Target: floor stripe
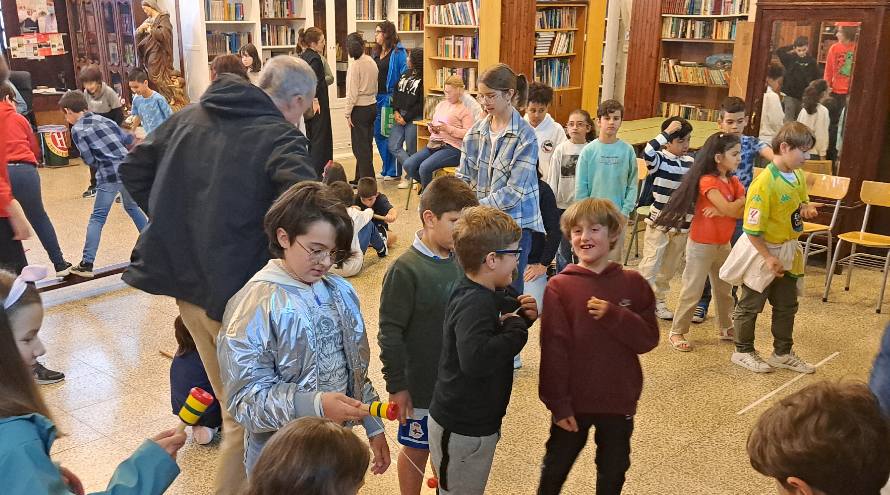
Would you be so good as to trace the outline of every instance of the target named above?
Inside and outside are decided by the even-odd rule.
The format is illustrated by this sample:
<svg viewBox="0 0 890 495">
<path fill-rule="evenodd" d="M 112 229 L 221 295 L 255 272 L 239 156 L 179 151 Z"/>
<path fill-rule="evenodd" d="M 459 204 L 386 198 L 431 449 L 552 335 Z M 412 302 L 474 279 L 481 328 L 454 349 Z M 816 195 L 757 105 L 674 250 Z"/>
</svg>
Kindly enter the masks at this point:
<svg viewBox="0 0 890 495">
<path fill-rule="evenodd" d="M 737 415 L 742 415 L 761 404 L 762 403 L 799 380 L 810 375 L 804 374 L 800 374 L 784 384 L 770 392 L 738 412 Z M 815 365 L 816 369 L 817 368 L 823 365 L 840 354 L 838 350 Z"/>
</svg>

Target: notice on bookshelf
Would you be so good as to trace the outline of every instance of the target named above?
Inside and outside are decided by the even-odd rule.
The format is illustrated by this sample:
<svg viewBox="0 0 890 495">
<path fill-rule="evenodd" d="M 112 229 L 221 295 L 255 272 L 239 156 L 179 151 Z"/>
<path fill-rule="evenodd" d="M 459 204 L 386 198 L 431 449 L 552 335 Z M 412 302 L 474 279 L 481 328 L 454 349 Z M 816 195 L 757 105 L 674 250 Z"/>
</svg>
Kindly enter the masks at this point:
<svg viewBox="0 0 890 495">
<path fill-rule="evenodd" d="M 478 36 L 470 36 L 452 35 L 437 38 L 437 47 L 436 56 L 447 58 L 474 59 L 478 59 Z"/>
<path fill-rule="evenodd" d="M 668 0 L 663 3 L 663 14 L 691 15 L 746 15 L 749 11 L 749 0 Z"/>
<path fill-rule="evenodd" d="M 467 90 L 473 92 L 477 91 L 477 70 L 475 67 L 465 68 L 455 68 L 443 67 L 436 70 L 436 88 L 444 88 L 445 82 L 450 76 L 455 75 L 461 77 Z"/>
<path fill-rule="evenodd" d="M 721 40 L 730 41 L 735 39 L 736 29 L 738 19 L 723 20 L 709 19 L 692 19 L 672 17 L 666 17 L 662 19 L 662 39 L 669 39 L 698 40 Z"/>
<path fill-rule="evenodd" d="M 681 61 L 674 59 L 662 58 L 660 66 L 660 82 L 702 86 L 728 87 L 729 77 L 729 70 L 710 68 L 703 64 L 695 62 Z"/>
<path fill-rule="evenodd" d="M 205 10 L 206 20 L 211 21 L 243 21 L 245 13 L 244 10 L 244 5 L 241 1 L 227 0 L 205 0 Z"/>
<path fill-rule="evenodd" d="M 268 18 L 283 19 L 294 18 L 298 15 L 299 1 L 301 0 L 260 0 L 261 18 Z"/>
<path fill-rule="evenodd" d="M 253 42 L 251 34 L 243 32 L 213 32 L 211 31 L 207 33 L 207 41 L 208 57 L 211 59 L 219 55 L 232 54 L 237 54 L 241 47 L 246 44 Z"/>
<path fill-rule="evenodd" d="M 275 46 L 285 46 L 283 45 L 294 46 L 297 44 L 297 30 L 292 26 L 277 24 L 263 24 L 261 27 L 261 39 L 264 47 L 268 45 Z"/>
<path fill-rule="evenodd" d="M 555 58 L 551 59 L 536 59 L 534 62 L 534 80 L 548 85 L 554 88 L 564 88 L 570 86 L 570 73 L 571 65 L 569 59 L 562 59 Z"/>
<path fill-rule="evenodd" d="M 434 25 L 459 26 L 477 26 L 478 22 L 479 0 L 469 0 L 471 1 L 456 2 L 429 6 L 429 16 L 427 22 Z"/>
<path fill-rule="evenodd" d="M 553 55 L 570 53 L 574 51 L 575 32 L 563 32 L 545 31 L 535 33 L 536 42 L 535 49 L 535 55 Z"/>
<path fill-rule="evenodd" d="M 577 27 L 577 9 L 573 7 L 562 7 L 558 8 L 547 8 L 538 10 L 536 14 L 536 29 L 565 29 Z"/>
<path fill-rule="evenodd" d="M 398 20 L 397 29 L 402 32 L 415 31 L 423 31 L 423 13 L 419 12 L 413 13 L 398 13 Z"/>
</svg>

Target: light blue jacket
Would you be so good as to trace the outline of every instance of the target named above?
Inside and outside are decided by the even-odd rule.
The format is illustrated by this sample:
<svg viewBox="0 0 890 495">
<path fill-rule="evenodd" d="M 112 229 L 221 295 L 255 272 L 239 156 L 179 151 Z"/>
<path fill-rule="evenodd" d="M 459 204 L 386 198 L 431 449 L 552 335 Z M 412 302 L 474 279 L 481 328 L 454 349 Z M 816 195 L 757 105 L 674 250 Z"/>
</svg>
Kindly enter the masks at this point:
<svg viewBox="0 0 890 495">
<path fill-rule="evenodd" d="M 49 456 L 50 449 L 56 438 L 56 429 L 50 420 L 39 414 L 0 418 L 0 479 L 3 485 L 2 492 L 7 495 L 67 495 L 71 493 L 63 482 L 58 467 Z M 151 495 L 164 493 L 181 471 L 171 456 L 156 443 L 147 439 L 131 456 L 119 465 L 105 490 L 94 494 L 125 495 Z"/>
</svg>

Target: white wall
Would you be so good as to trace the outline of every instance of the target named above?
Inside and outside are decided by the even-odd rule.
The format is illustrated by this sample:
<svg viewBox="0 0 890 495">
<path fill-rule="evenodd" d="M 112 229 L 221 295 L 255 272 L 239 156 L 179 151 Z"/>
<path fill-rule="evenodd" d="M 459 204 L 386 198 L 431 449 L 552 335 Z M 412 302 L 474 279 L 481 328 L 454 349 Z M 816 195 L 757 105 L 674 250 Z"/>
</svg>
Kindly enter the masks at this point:
<svg viewBox="0 0 890 495">
<path fill-rule="evenodd" d="M 180 0 L 180 11 L 183 45 L 185 73 L 189 97 L 193 102 L 198 100 L 210 83 L 207 65 L 208 60 L 206 42 L 206 36 L 203 19 L 203 1 L 197 0 Z M 171 3 L 175 0 L 165 0 L 165 2 Z"/>
</svg>

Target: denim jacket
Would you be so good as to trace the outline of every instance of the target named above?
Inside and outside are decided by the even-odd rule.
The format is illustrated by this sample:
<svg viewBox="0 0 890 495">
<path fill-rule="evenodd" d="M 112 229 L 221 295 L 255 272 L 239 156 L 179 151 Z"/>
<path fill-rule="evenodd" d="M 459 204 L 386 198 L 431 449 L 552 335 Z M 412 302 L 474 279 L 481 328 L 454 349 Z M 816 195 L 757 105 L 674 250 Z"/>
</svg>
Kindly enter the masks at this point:
<svg viewBox="0 0 890 495">
<path fill-rule="evenodd" d="M 493 159 L 492 155 L 490 133 L 491 115 L 475 123 L 465 136 L 458 176 L 467 181 L 476 193 L 480 203 L 498 208 L 511 216 L 521 228 L 543 233 L 545 232 L 539 204 L 539 194 L 537 170 L 538 162 L 538 146 L 534 130 L 515 109 L 503 136 L 497 141 Z"/>
</svg>

